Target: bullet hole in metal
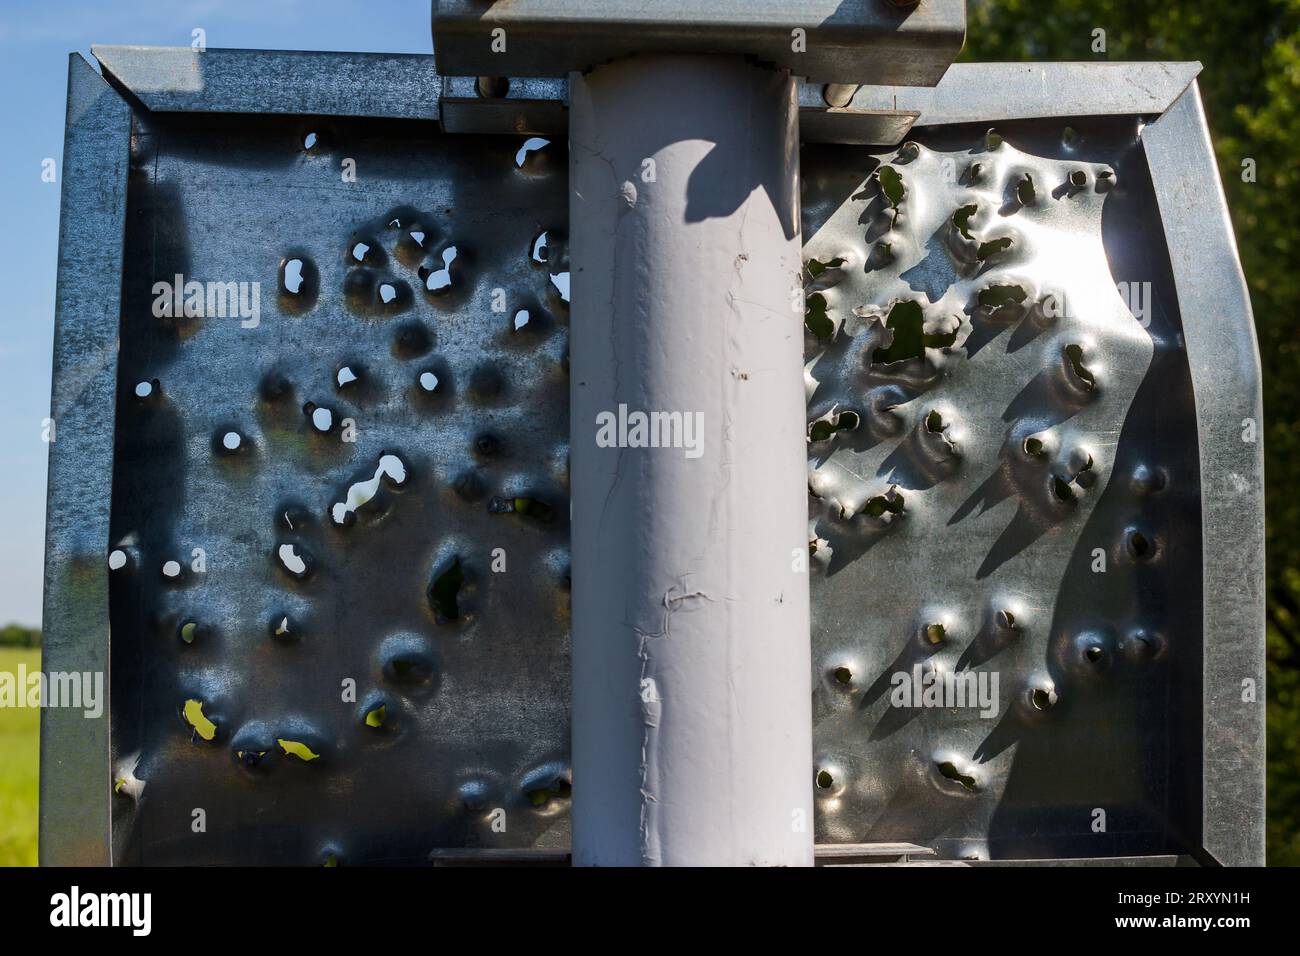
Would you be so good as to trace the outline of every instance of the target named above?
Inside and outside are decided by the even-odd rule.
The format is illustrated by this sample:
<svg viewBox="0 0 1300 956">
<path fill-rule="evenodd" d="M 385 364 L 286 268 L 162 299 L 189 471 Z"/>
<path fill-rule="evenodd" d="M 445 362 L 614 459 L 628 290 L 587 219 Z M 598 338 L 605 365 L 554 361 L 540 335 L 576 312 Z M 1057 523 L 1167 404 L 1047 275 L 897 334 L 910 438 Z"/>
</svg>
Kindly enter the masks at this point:
<svg viewBox="0 0 1300 956">
<path fill-rule="evenodd" d="M 334 426 L 334 417 L 332 411 L 328 408 L 308 402 L 303 405 L 303 412 L 309 419 L 313 428 L 319 433 L 329 433 Z"/>
<path fill-rule="evenodd" d="M 512 331 L 520 331 L 528 325 L 530 317 L 528 309 L 520 309 L 515 314 L 512 323 Z"/>
<path fill-rule="evenodd" d="M 217 726 L 204 713 L 204 703 L 198 699 L 191 698 L 184 702 L 182 713 L 185 720 L 192 729 L 193 733 L 205 741 L 212 741 L 216 738 Z"/>
<path fill-rule="evenodd" d="M 273 617 L 269 624 L 269 628 L 270 634 L 273 638 L 281 640 L 288 640 L 296 636 L 296 629 L 292 621 L 287 615 L 281 614 Z"/>
<path fill-rule="evenodd" d="M 1090 391 L 1094 389 L 1096 384 L 1095 376 L 1083 363 L 1083 351 L 1081 346 L 1077 344 L 1070 344 L 1065 347 L 1064 354 L 1071 370 L 1080 382 Z"/>
<path fill-rule="evenodd" d="M 303 143 L 303 149 L 308 151 L 314 149 L 318 142 L 318 135 L 313 131 L 308 133 L 304 136 Z"/>
<path fill-rule="evenodd" d="M 297 546 L 292 543 L 281 543 L 277 549 L 277 556 L 281 566 L 293 577 L 299 579 L 306 578 L 308 571 L 308 564 L 304 555 L 298 553 Z"/>
<path fill-rule="evenodd" d="M 994 129 L 990 129 L 985 133 L 984 146 L 987 151 L 992 151 L 997 149 L 1002 145 L 1003 141 L 1002 137 Z"/>
<path fill-rule="evenodd" d="M 806 297 L 805 308 L 805 326 L 817 339 L 825 341 L 833 337 L 835 329 L 834 324 L 827 314 L 827 303 L 823 294 L 819 292 L 813 292 Z"/>
<path fill-rule="evenodd" d="M 531 246 L 530 255 L 532 262 L 539 264 L 544 264 L 548 262 L 549 256 L 549 243 L 548 232 L 542 231 L 534 240 Z"/>
<path fill-rule="evenodd" d="M 887 514 L 895 516 L 901 515 L 904 511 L 904 498 L 896 489 L 892 489 L 884 495 L 875 496 L 866 501 L 863 511 L 872 517 L 879 518 Z"/>
<path fill-rule="evenodd" d="M 281 738 L 277 738 L 276 742 L 286 756 L 292 756 L 304 762 L 309 762 L 318 759 L 320 755 L 312 751 L 310 747 L 303 742 Z"/>
<path fill-rule="evenodd" d="M 928 432 L 937 434 L 941 434 L 947 427 L 943 421 L 941 413 L 937 410 L 933 410 L 925 417 L 925 427 Z"/>
<path fill-rule="evenodd" d="M 1052 483 L 1052 490 L 1055 497 L 1059 500 L 1063 502 L 1071 503 L 1075 501 L 1076 497 L 1069 481 L 1059 476 L 1053 476 Z"/>
<path fill-rule="evenodd" d="M 957 783 L 969 792 L 973 792 L 977 789 L 975 777 L 963 773 L 950 761 L 944 761 L 936 764 L 936 768 L 942 777 Z"/>
<path fill-rule="evenodd" d="M 558 779 L 551 786 L 542 788 L 534 788 L 526 791 L 526 797 L 532 806 L 539 808 L 544 806 L 554 799 L 567 799 L 571 797 L 571 782 L 565 779 Z"/>
<path fill-rule="evenodd" d="M 970 220 L 978 211 L 978 204 L 971 203 L 959 207 L 953 214 L 951 221 L 963 238 L 974 242 L 974 238 L 970 231 Z"/>
<path fill-rule="evenodd" d="M 359 241 L 353 245 L 351 252 L 352 258 L 359 263 L 364 263 L 368 254 L 371 250 L 371 246 L 367 242 Z"/>
<path fill-rule="evenodd" d="M 266 755 L 267 751 L 263 751 L 247 749 L 242 749 L 235 752 L 237 760 L 246 768 L 253 769 L 259 766 Z"/>
<path fill-rule="evenodd" d="M 133 800 L 139 800 L 145 787 L 145 782 L 137 777 L 132 770 L 128 770 L 124 775 L 117 778 L 114 783 L 113 790 L 114 794 Z"/>
<path fill-rule="evenodd" d="M 332 504 L 330 512 L 332 521 L 337 525 L 344 525 L 357 510 L 374 498 L 378 491 L 382 479 L 386 478 L 395 486 L 401 486 L 407 479 L 406 466 L 399 456 L 392 454 L 383 454 L 380 458 L 373 476 L 350 486 L 344 501 Z"/>
<path fill-rule="evenodd" d="M 309 310 L 315 305 L 319 291 L 319 273 L 311 260 L 301 253 L 291 253 L 283 259 L 279 267 L 278 280 L 279 294 L 278 303 L 283 310 L 291 313 L 300 314 Z"/>
<path fill-rule="evenodd" d="M 998 627 L 1005 630 L 1010 630 L 1016 627 L 1015 617 L 1012 612 L 1004 609 L 997 612 L 995 616 L 995 620 Z"/>
<path fill-rule="evenodd" d="M 808 432 L 808 441 L 813 442 L 825 441 L 838 432 L 855 430 L 860 423 L 860 416 L 854 411 L 846 410 L 820 419 L 810 424 Z"/>
<path fill-rule="evenodd" d="M 410 287 L 403 281 L 390 279 L 381 282 L 375 272 L 367 268 L 353 268 L 345 275 L 343 286 L 344 297 L 348 307 L 359 313 L 387 315 L 402 311 L 409 306 L 411 299 Z"/>
<path fill-rule="evenodd" d="M 1028 296 L 1027 291 L 1019 285 L 1009 284 L 1007 285 L 993 285 L 981 290 L 977 296 L 977 301 L 980 307 L 988 310 L 990 317 L 1000 317 L 1004 312 L 1008 315 L 1018 314 L 1017 306 L 1024 302 Z"/>
<path fill-rule="evenodd" d="M 182 641 L 187 644 L 192 644 L 199 633 L 199 626 L 197 622 L 191 621 L 186 621 L 181 626 L 179 630 L 179 636 Z"/>
<path fill-rule="evenodd" d="M 849 667 L 843 666 L 839 666 L 833 672 L 833 676 L 836 682 L 842 685 L 849 685 L 852 681 L 852 673 Z"/>
<path fill-rule="evenodd" d="M 435 576 L 429 588 L 428 596 L 438 624 L 454 622 L 460 619 L 459 592 L 465 580 L 465 573 L 459 557 L 455 556 L 444 570 Z"/>
<path fill-rule="evenodd" d="M 540 522 L 551 522 L 555 516 L 555 511 L 553 507 L 545 502 L 535 498 L 527 497 L 494 497 L 487 508 L 490 514 L 505 514 L 512 513 L 533 519 Z"/>
<path fill-rule="evenodd" d="M 570 300 L 570 273 L 566 271 L 557 273 L 550 274 L 550 282 L 564 304 L 569 304 Z"/>
<path fill-rule="evenodd" d="M 380 704 L 366 711 L 363 720 L 364 725 L 373 729 L 378 729 L 383 727 L 387 716 L 386 705 Z"/>
<path fill-rule="evenodd" d="M 1028 456 L 1039 457 L 1044 454 L 1044 446 L 1042 440 L 1032 436 L 1025 439 L 1023 446 L 1024 451 Z"/>
<path fill-rule="evenodd" d="M 358 376 L 351 367 L 346 365 L 339 368 L 336 374 L 337 387 L 342 388 L 359 380 Z"/>
<path fill-rule="evenodd" d="M 433 684 L 436 673 L 434 658 L 421 646 L 412 646 L 409 641 L 403 641 L 402 646 L 386 656 L 382 669 L 385 680 L 409 692 L 427 688 Z"/>
<path fill-rule="evenodd" d="M 1153 547 L 1147 537 L 1140 532 L 1136 531 L 1132 531 L 1128 534 L 1127 543 L 1129 553 L 1135 558 L 1141 560 L 1150 556 L 1153 551 Z"/>
<path fill-rule="evenodd" d="M 834 784 L 834 777 L 828 770 L 822 770 L 817 773 L 815 778 L 816 786 L 820 789 L 830 789 Z"/>
<path fill-rule="evenodd" d="M 1075 170 L 1070 173 L 1068 179 L 1069 185 L 1074 189 L 1080 189 L 1087 185 L 1087 175 L 1085 171 L 1081 170 Z"/>
<path fill-rule="evenodd" d="M 439 380 L 436 374 L 431 371 L 424 371 L 419 375 L 418 382 L 421 389 L 428 393 L 432 393 L 438 388 Z"/>
<path fill-rule="evenodd" d="M 286 261 L 283 272 L 282 287 L 288 294 L 296 295 L 300 293 L 304 279 L 303 273 L 304 263 L 302 259 L 293 258 Z"/>
<path fill-rule="evenodd" d="M 1096 474 L 1093 468 L 1094 463 L 1093 458 L 1085 453 L 1083 462 L 1077 466 L 1077 470 L 1075 476 L 1074 481 L 1082 487 L 1087 488 L 1091 487 L 1096 479 Z M 1076 449 L 1075 455 L 1079 454 L 1080 450 Z"/>
<path fill-rule="evenodd" d="M 809 280 L 816 280 L 829 271 L 841 269 L 845 265 L 846 261 L 843 257 L 836 257 L 824 262 L 815 258 L 809 259 L 805 266 Z"/>
<path fill-rule="evenodd" d="M 509 79 L 505 77 L 495 76 L 479 76 L 476 80 L 476 91 L 479 97 L 491 99 L 500 99 L 507 96 L 510 88 Z"/>
<path fill-rule="evenodd" d="M 522 144 L 516 153 L 515 157 L 515 161 L 517 168 L 523 169 L 527 160 L 531 154 L 542 149 L 551 142 L 547 139 L 539 137 L 530 137 Z"/>
<path fill-rule="evenodd" d="M 437 269 L 432 269 L 427 266 L 421 266 L 418 273 L 424 281 L 426 290 L 434 294 L 444 292 L 452 286 L 454 280 L 452 268 L 459 254 L 456 246 L 452 245 L 445 248 L 440 255 L 442 266 Z"/>
<path fill-rule="evenodd" d="M 141 381 L 134 387 L 134 395 L 140 399 L 146 399 L 152 397 L 159 385 L 158 380 Z"/>
<path fill-rule="evenodd" d="M 115 549 L 108 555 L 108 566 L 111 571 L 115 571 L 123 569 L 128 564 L 128 558 L 126 552 L 120 549 Z"/>
<path fill-rule="evenodd" d="M 939 623 L 934 623 L 929 625 L 925 629 L 925 637 L 928 643 L 932 645 L 938 645 L 942 643 L 946 636 L 946 630 L 943 624 Z"/>
<path fill-rule="evenodd" d="M 896 210 L 903 200 L 906 192 L 902 175 L 891 166 L 886 165 L 881 167 L 875 174 L 883 195 L 890 204 Z"/>
<path fill-rule="evenodd" d="M 1048 690 L 1041 688 L 1034 688 L 1031 693 L 1031 702 L 1034 708 L 1040 711 L 1044 711 L 1048 709 L 1052 706 L 1052 697 Z"/>
<path fill-rule="evenodd" d="M 221 444 L 223 449 L 227 452 L 234 452 L 239 450 L 243 442 L 241 435 L 235 431 L 226 431 L 221 438 Z"/>
<path fill-rule="evenodd" d="M 981 261 L 987 259 L 996 254 L 1011 248 L 1013 241 L 1010 237 L 1000 237 L 998 238 L 982 242 L 978 246 L 976 253 L 976 258 Z"/>
<path fill-rule="evenodd" d="M 162 573 L 165 578 L 171 579 L 175 579 L 179 577 L 181 573 L 181 567 L 180 563 L 174 560 L 169 560 L 163 564 Z"/>
<path fill-rule="evenodd" d="M 1037 197 L 1036 189 L 1031 174 L 1025 174 L 1016 187 L 1016 193 L 1017 201 L 1023 206 L 1033 205 Z"/>
<path fill-rule="evenodd" d="M 1101 662 L 1104 656 L 1104 649 L 1098 645 L 1091 645 L 1085 649 L 1084 655 L 1087 662 L 1095 664 Z"/>
<path fill-rule="evenodd" d="M 924 315 L 921 303 L 915 300 L 904 300 L 895 303 L 889 311 L 885 325 L 891 343 L 886 347 L 877 347 L 873 352 L 871 364 L 885 365 L 923 358 L 925 348 L 942 348 L 950 346 L 955 342 L 956 332 L 928 334 L 924 332 Z"/>
</svg>

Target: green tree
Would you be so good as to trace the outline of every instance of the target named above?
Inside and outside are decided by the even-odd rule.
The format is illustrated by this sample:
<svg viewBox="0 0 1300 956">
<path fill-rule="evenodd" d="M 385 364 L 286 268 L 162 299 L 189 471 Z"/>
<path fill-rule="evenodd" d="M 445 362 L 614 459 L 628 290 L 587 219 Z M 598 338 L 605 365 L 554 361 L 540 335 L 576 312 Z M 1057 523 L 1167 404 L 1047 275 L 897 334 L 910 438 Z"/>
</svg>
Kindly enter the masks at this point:
<svg viewBox="0 0 1300 956">
<path fill-rule="evenodd" d="M 41 634 L 40 630 L 10 623 L 0 628 L 0 647 L 13 647 L 32 648 L 40 645 Z"/>
<path fill-rule="evenodd" d="M 1300 310 L 1300 264 L 1297 260 L 1300 221 L 1300 0 L 1050 0 L 970 0 L 967 44 L 961 59 L 981 61 L 1036 60 L 1199 60 L 1205 67 L 1198 81 L 1210 125 L 1252 301 L 1264 372 L 1268 540 L 1268 851 L 1270 864 L 1300 865 L 1300 534 L 1300 501 L 1290 490 L 1300 486 L 1300 439 L 1294 415 L 1300 400 L 1300 349 L 1294 329 Z M 1246 160 L 1253 160 L 1254 182 L 1243 173 Z"/>
</svg>

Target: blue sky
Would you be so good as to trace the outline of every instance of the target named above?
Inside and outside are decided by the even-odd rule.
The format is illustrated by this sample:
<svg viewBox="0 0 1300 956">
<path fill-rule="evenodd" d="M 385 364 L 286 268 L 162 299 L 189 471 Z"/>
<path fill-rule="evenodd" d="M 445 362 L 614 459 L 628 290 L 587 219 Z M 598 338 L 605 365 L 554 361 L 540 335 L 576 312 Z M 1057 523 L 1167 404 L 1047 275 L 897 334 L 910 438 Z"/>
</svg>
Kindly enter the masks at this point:
<svg viewBox="0 0 1300 956">
<path fill-rule="evenodd" d="M 212 0 L 189 3 L 168 0 L 83 0 L 79 2 L 6 0 L 0 10 L 0 130 L 0 208 L 5 226 L 0 232 L 0 263 L 6 293 L 0 306 L 0 452 L 5 486 L 0 502 L 0 622 L 40 623 L 47 447 L 42 438 L 42 420 L 48 415 L 60 186 L 41 181 L 42 161 L 51 156 L 61 167 L 68 53 L 78 50 L 89 59 L 91 43 L 189 46 L 194 28 L 205 29 L 208 47 L 430 53 L 430 0 Z"/>
</svg>

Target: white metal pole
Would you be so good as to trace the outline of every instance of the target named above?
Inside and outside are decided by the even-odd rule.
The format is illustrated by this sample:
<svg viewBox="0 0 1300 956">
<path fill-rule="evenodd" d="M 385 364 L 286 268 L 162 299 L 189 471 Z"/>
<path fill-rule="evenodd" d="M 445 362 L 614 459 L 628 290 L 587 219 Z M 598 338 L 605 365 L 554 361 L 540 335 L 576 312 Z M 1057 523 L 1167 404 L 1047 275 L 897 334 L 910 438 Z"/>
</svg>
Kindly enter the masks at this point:
<svg viewBox="0 0 1300 956">
<path fill-rule="evenodd" d="M 625 59 L 571 77 L 571 434 L 573 638 L 573 860 L 578 865 L 811 865 L 813 861 L 810 655 L 806 550 L 807 515 L 798 196 L 798 130 L 794 83 L 789 76 L 731 56 L 654 56 Z"/>
</svg>

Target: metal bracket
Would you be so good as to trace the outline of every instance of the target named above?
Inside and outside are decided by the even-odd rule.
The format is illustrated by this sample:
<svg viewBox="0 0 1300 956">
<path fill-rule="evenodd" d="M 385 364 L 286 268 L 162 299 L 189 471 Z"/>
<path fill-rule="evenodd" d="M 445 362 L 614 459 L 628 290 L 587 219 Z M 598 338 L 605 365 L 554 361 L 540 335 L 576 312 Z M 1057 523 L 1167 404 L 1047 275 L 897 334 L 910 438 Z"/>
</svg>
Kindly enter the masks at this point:
<svg viewBox="0 0 1300 956">
<path fill-rule="evenodd" d="M 892 83 L 926 86 L 937 83 L 963 46 L 966 18 L 964 0 L 736 0 L 718 0 L 704 5 L 693 0 L 658 0 L 653 5 L 612 0 L 435 0 L 432 11 L 433 42 L 440 73 L 469 76 L 562 76 L 635 54 L 698 53 L 746 55 L 821 83 Z"/>
</svg>

